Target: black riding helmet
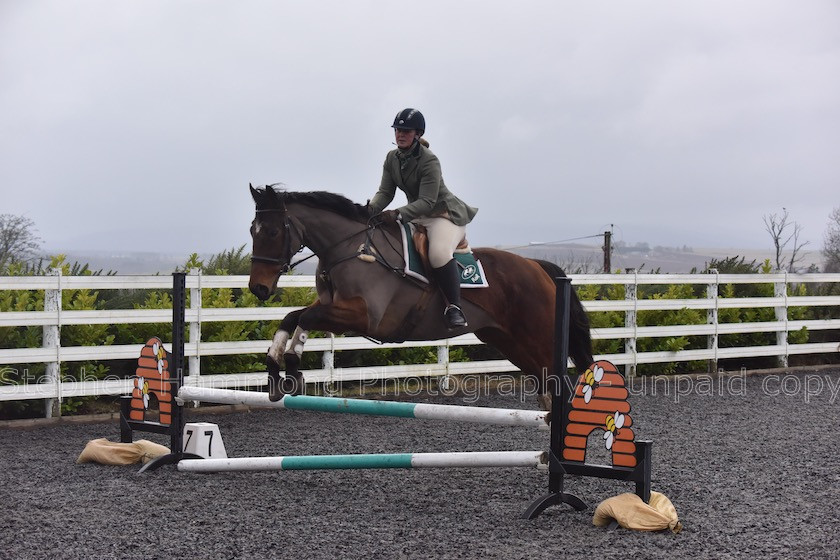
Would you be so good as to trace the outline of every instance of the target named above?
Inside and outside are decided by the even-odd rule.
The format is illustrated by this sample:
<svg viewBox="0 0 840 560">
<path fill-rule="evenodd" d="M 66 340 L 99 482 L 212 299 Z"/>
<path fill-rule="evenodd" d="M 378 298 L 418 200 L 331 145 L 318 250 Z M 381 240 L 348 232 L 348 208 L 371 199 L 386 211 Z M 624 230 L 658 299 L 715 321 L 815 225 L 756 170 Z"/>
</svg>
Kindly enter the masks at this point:
<svg viewBox="0 0 840 560">
<path fill-rule="evenodd" d="M 423 115 L 419 110 L 412 108 L 406 108 L 398 113 L 395 118 L 392 128 L 404 130 L 417 130 L 420 136 L 424 135 L 425 129 L 425 120 Z"/>
</svg>

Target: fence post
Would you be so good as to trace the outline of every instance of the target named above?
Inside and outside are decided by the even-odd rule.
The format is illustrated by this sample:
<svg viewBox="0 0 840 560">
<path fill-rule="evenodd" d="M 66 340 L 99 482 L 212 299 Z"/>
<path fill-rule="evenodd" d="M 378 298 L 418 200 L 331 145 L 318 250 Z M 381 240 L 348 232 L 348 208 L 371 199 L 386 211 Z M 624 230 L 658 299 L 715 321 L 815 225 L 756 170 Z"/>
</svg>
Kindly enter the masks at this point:
<svg viewBox="0 0 840 560">
<path fill-rule="evenodd" d="M 195 345 L 195 354 L 189 357 L 188 366 L 189 376 L 191 380 L 191 384 L 198 384 L 199 378 L 201 374 L 200 363 L 201 347 L 201 312 L 203 303 L 202 298 L 202 273 L 200 268 L 191 268 L 188 275 L 197 277 L 197 287 L 190 288 L 190 310 L 194 312 L 194 321 L 190 322 L 189 327 L 189 343 Z"/>
<path fill-rule="evenodd" d="M 708 372 L 712 373 L 717 372 L 718 366 L 718 319 L 719 273 L 717 269 L 712 268 L 708 270 L 708 274 L 714 274 L 714 282 L 707 283 L 706 296 L 713 304 L 707 311 L 707 324 L 714 325 L 714 333 L 707 336 L 707 348 L 713 350 L 714 358 L 708 362 Z"/>
<path fill-rule="evenodd" d="M 60 363 L 60 338 L 62 295 L 62 288 L 61 284 L 62 272 L 60 268 L 53 268 L 48 271 L 48 276 L 57 276 L 57 289 L 45 289 L 44 300 L 44 311 L 55 313 L 54 323 L 43 327 L 43 338 L 42 347 L 55 350 L 55 361 L 47 362 L 45 372 L 45 382 L 55 387 L 55 398 L 45 399 L 45 417 L 61 416 L 61 386 Z"/>
<path fill-rule="evenodd" d="M 450 390 L 452 381 L 449 372 L 450 355 L 449 354 L 449 339 L 446 339 L 445 344 L 437 347 L 437 357 L 438 365 L 443 366 L 444 371 L 443 375 L 437 377 L 437 384 L 440 389 L 446 391 Z"/>
<path fill-rule="evenodd" d="M 603 274 L 611 274 L 611 254 L 612 250 L 611 235 L 612 235 L 611 231 L 605 231 L 603 235 L 604 235 L 604 240 L 603 251 L 604 255 Z"/>
<path fill-rule="evenodd" d="M 625 366 L 625 377 L 630 378 L 636 376 L 637 362 L 636 338 L 637 328 L 637 272 L 635 268 L 626 268 L 625 271 L 628 274 L 632 273 L 634 277 L 633 284 L 625 284 L 625 300 L 634 302 L 631 310 L 625 311 L 625 327 L 632 328 L 632 336 L 625 339 L 625 353 L 632 355 L 632 363 Z"/>
<path fill-rule="evenodd" d="M 328 373 L 328 380 L 324 385 L 325 388 L 329 388 L 330 391 L 335 388 L 335 381 L 334 377 L 335 373 L 335 335 L 329 331 L 327 334 L 330 340 L 330 349 L 323 352 L 322 357 L 322 366 Z"/>
<path fill-rule="evenodd" d="M 782 282 L 774 282 L 774 297 L 779 298 L 784 298 L 784 302 L 782 306 L 775 306 L 775 315 L 776 321 L 784 323 L 783 330 L 776 330 L 776 345 L 784 348 L 783 353 L 778 356 L 778 363 L 780 367 L 788 368 L 788 314 L 787 291 L 787 271 L 781 271 L 777 270 L 776 272 L 783 272 L 784 276 Z"/>
</svg>

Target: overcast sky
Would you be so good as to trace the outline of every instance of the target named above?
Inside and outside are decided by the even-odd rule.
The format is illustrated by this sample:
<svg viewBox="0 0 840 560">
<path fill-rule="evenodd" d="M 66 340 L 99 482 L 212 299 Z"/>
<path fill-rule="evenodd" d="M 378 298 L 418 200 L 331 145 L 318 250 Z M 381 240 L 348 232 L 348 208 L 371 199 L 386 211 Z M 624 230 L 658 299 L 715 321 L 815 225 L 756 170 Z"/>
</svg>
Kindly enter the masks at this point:
<svg viewBox="0 0 840 560">
<path fill-rule="evenodd" d="M 481 210 L 467 231 L 473 245 L 515 245 L 590 236 L 614 227 L 615 240 L 656 245 L 706 247 L 770 247 L 761 217 L 787 209 L 817 251 L 832 208 L 840 205 L 840 2 L 833 0 L 557 1 L 223 1 L 0 0 L 0 213 L 24 214 L 35 222 L 46 249 L 94 249 L 216 252 L 246 243 L 254 208 L 246 186 L 281 181 L 294 190 L 329 190 L 364 204 L 378 188 L 385 153 L 393 147 L 392 120 L 397 110 L 411 105 L 424 111 L 431 148 L 441 160 L 445 182 L 459 197 Z"/>
</svg>

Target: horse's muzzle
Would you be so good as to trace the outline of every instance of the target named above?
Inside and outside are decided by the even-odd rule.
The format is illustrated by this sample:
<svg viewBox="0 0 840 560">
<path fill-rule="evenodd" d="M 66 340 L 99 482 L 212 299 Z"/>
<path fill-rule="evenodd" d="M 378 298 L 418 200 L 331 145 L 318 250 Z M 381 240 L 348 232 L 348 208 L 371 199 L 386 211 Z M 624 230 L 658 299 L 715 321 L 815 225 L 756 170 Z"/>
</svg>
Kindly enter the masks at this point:
<svg viewBox="0 0 840 560">
<path fill-rule="evenodd" d="M 272 295 L 272 291 L 269 287 L 262 284 L 256 283 L 252 283 L 248 285 L 250 290 L 261 302 L 266 300 Z"/>
</svg>

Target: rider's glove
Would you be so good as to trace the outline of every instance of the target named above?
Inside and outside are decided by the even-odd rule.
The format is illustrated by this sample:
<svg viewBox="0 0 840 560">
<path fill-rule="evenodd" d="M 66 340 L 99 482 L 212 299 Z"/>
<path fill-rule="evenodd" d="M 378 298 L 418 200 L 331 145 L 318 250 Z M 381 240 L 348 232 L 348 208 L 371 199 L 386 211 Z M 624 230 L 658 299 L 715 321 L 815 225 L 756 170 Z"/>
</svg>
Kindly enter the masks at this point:
<svg viewBox="0 0 840 560">
<path fill-rule="evenodd" d="M 395 210 L 387 210 L 382 212 L 373 218 L 376 221 L 381 224 L 386 224 L 395 223 L 400 217 L 399 211 L 394 209 Z"/>
</svg>

